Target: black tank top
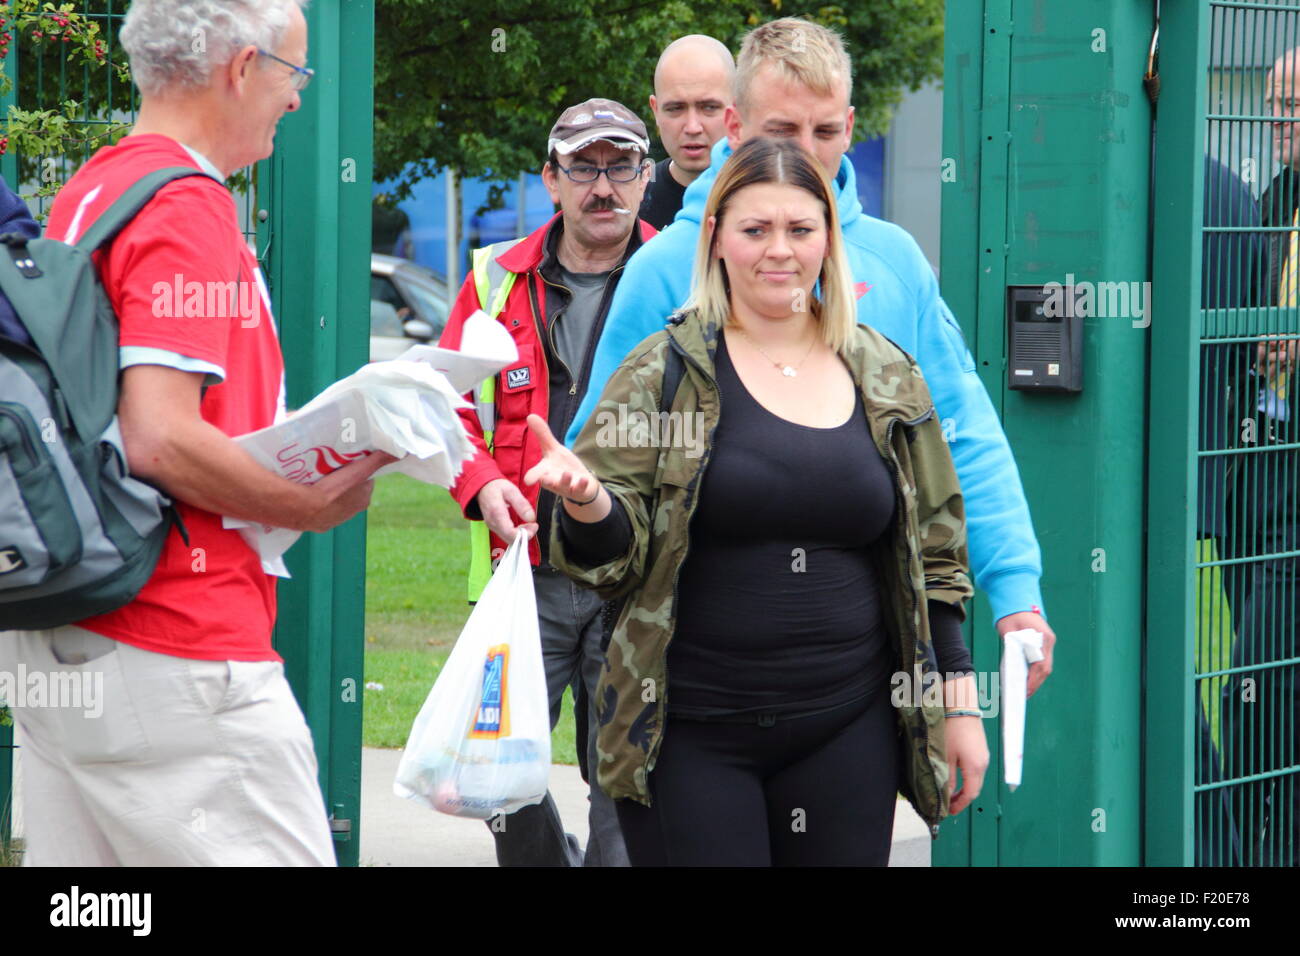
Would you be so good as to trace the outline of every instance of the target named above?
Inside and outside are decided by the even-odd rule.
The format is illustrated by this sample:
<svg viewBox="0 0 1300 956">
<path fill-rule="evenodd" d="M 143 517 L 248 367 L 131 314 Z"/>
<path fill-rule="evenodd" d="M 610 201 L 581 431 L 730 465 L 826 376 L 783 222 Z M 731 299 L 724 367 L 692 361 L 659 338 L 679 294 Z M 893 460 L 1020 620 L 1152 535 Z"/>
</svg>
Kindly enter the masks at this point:
<svg viewBox="0 0 1300 956">
<path fill-rule="evenodd" d="M 895 489 L 889 469 L 872 441 L 859 390 L 850 420 L 835 428 L 816 428 L 785 421 L 759 404 L 741 382 L 720 337 L 715 365 L 722 406 L 690 531 L 690 548 L 679 578 L 677 626 L 668 654 L 667 706 L 674 716 L 706 718 L 764 713 L 789 715 L 837 705 L 872 692 L 888 692 L 889 676 L 896 668 L 894 643 L 884 625 L 875 549 L 887 546 L 895 509 Z"/>
</svg>

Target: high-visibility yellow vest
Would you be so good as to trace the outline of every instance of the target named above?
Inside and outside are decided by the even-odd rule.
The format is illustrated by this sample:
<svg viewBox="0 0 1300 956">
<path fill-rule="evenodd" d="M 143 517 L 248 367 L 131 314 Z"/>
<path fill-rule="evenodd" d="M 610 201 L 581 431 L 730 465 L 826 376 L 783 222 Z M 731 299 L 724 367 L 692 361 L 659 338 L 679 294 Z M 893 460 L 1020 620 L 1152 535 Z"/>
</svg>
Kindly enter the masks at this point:
<svg viewBox="0 0 1300 956">
<path fill-rule="evenodd" d="M 472 254 L 472 271 L 479 304 L 490 318 L 495 318 L 502 312 L 517 275 L 500 266 L 494 259 L 522 240 L 518 239 L 475 249 Z M 477 601 L 491 576 L 493 568 L 489 530 L 485 521 L 471 521 L 470 530 L 471 553 L 468 579 L 467 596 L 470 603 Z M 475 392 L 475 407 L 489 455 L 494 452 L 496 376 L 484 380 Z"/>
<path fill-rule="evenodd" d="M 1292 309 L 1300 303 L 1300 239 L 1300 227 L 1300 209 L 1293 215 L 1292 232 L 1284 234 L 1286 252 L 1279 284 L 1278 305 Z M 1279 360 L 1273 374 L 1266 384 L 1273 392 L 1279 401 L 1285 401 L 1288 391 L 1290 374 L 1286 361 Z"/>
<path fill-rule="evenodd" d="M 1300 233 L 1294 231 L 1283 235 L 1285 254 L 1278 290 L 1278 305 L 1285 307 L 1295 307 L 1297 303 L 1297 283 L 1300 279 Z M 1300 230 L 1300 209 L 1293 215 L 1292 230 Z"/>
</svg>

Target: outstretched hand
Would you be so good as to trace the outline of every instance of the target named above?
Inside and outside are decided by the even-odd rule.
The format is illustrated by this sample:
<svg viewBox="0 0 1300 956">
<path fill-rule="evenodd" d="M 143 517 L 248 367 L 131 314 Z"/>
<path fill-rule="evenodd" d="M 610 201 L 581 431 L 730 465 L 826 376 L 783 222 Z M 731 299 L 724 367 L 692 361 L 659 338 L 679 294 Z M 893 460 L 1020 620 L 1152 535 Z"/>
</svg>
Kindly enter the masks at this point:
<svg viewBox="0 0 1300 956">
<path fill-rule="evenodd" d="M 542 459 L 524 475 L 525 484 L 536 484 L 564 499 L 566 509 L 575 519 L 591 522 L 598 521 L 609 512 L 610 507 L 608 494 L 597 479 L 575 454 L 556 439 L 545 420 L 536 414 L 530 414 L 527 419 L 530 429 L 539 442 Z"/>
<path fill-rule="evenodd" d="M 599 486 L 599 482 L 582 463 L 580 459 L 556 439 L 545 420 L 535 414 L 530 414 L 527 419 L 528 425 L 541 446 L 542 460 L 525 474 L 524 481 L 529 485 L 540 483 L 543 488 L 565 498 L 583 501 L 592 498 Z"/>
</svg>

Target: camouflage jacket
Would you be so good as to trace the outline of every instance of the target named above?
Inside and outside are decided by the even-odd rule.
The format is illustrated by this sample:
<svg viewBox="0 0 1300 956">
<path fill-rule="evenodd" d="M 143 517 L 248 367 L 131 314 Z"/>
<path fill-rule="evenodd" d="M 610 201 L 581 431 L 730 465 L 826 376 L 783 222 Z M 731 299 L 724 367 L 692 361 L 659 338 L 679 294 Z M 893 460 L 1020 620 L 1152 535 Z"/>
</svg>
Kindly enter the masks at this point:
<svg viewBox="0 0 1300 956">
<path fill-rule="evenodd" d="M 551 560 L 557 568 L 608 600 L 628 595 L 609 644 L 597 696 L 599 784 L 613 798 L 630 798 L 650 804 L 647 780 L 661 744 L 671 683 L 666 671 L 667 649 L 675 627 L 677 580 L 690 543 L 688 529 L 720 409 L 714 367 L 718 330 L 691 311 L 635 347 L 611 379 L 573 449 L 619 501 L 632 523 L 630 551 L 598 567 L 588 567 L 568 553 L 558 517 L 552 529 Z M 897 695 L 905 793 L 933 831 L 947 812 L 943 702 L 935 684 L 937 669 L 929 634 L 927 598 L 959 607 L 971 595 L 963 504 L 954 468 L 928 390 L 914 361 L 880 334 L 860 325 L 843 355 L 863 398 L 873 439 L 895 477 L 897 511 L 890 560 L 880 561 L 887 628 L 896 639 L 898 660 L 916 694 Z M 660 395 L 667 351 L 675 348 L 685 359 L 685 372 L 669 413 L 661 413 Z M 688 421 L 695 425 L 673 432 L 672 427 Z M 918 693 L 926 685 L 936 688 L 929 694 Z"/>
</svg>

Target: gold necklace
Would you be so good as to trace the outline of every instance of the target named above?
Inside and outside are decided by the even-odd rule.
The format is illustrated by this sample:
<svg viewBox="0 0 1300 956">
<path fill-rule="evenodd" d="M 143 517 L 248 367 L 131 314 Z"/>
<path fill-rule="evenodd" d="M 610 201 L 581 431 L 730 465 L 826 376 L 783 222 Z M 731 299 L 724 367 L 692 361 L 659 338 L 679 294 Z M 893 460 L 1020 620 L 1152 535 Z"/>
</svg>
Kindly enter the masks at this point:
<svg viewBox="0 0 1300 956">
<path fill-rule="evenodd" d="M 795 377 L 802 366 L 810 355 L 813 347 L 816 343 L 816 334 L 812 339 L 805 355 L 798 364 L 794 366 L 774 360 L 742 327 L 737 324 L 736 328 L 762 355 L 787 377 Z"/>
</svg>

